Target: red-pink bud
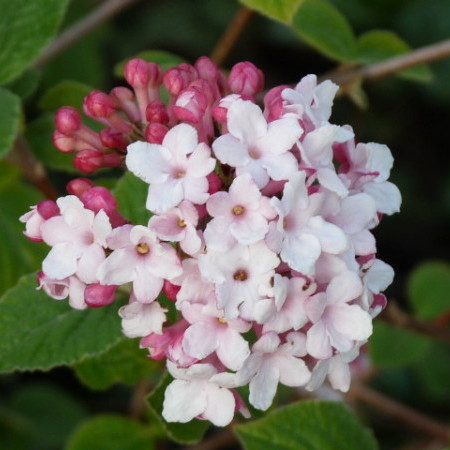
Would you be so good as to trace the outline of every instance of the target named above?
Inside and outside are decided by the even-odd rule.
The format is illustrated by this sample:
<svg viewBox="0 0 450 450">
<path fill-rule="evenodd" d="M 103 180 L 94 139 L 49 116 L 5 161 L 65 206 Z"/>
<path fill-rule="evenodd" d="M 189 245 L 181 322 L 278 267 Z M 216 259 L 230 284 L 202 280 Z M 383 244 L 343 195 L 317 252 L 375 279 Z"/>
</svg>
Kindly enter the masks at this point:
<svg viewBox="0 0 450 450">
<path fill-rule="evenodd" d="M 178 286 L 173 284 L 169 281 L 168 280 L 164 280 L 164 282 L 162 290 L 166 297 L 171 301 L 176 301 L 176 297 L 182 286 Z"/>
<path fill-rule="evenodd" d="M 84 298 L 87 305 L 91 307 L 101 307 L 106 306 L 114 302 L 115 298 L 115 293 L 118 287 L 114 285 L 109 286 L 98 284 L 93 284 L 88 286 L 87 286 L 84 292 Z"/>
<path fill-rule="evenodd" d="M 124 74 L 125 78 L 130 85 L 134 88 L 141 88 L 146 87 L 149 81 L 150 76 L 148 62 L 140 58 L 136 58 L 132 59 L 125 64 L 124 70 Z"/>
<path fill-rule="evenodd" d="M 56 148 L 62 152 L 66 153 L 70 153 L 76 151 L 76 146 L 77 142 L 76 138 L 73 138 L 62 133 L 55 129 L 52 136 L 53 143 Z"/>
<path fill-rule="evenodd" d="M 205 56 L 202 56 L 196 61 L 194 65 L 199 75 L 202 79 L 214 82 L 217 80 L 218 75 L 219 71 L 215 63 L 209 58 Z"/>
<path fill-rule="evenodd" d="M 223 185 L 222 181 L 218 175 L 214 172 L 211 172 L 207 177 L 208 182 L 209 184 L 208 193 L 211 195 L 220 190 Z"/>
<path fill-rule="evenodd" d="M 85 97 L 83 104 L 84 109 L 89 116 L 93 118 L 107 118 L 113 114 L 116 110 L 113 99 L 111 99 L 109 95 L 101 91 L 95 90 Z"/>
<path fill-rule="evenodd" d="M 147 106 L 146 111 L 146 118 L 149 123 L 158 123 L 167 124 L 169 121 L 169 116 L 167 112 L 165 105 L 160 101 L 153 101 Z"/>
<path fill-rule="evenodd" d="M 265 109 L 264 114 L 267 120 L 270 121 L 279 119 L 281 116 L 283 108 L 283 100 L 281 96 L 282 91 L 291 86 L 285 85 L 281 85 L 273 88 L 268 91 L 264 97 L 264 101 Z"/>
<path fill-rule="evenodd" d="M 123 133 L 119 132 L 114 129 L 110 128 L 105 128 L 100 131 L 99 136 L 100 134 L 100 139 L 104 147 L 115 149 L 124 150 L 130 144 L 130 140 Z"/>
<path fill-rule="evenodd" d="M 66 189 L 69 194 L 74 195 L 78 197 L 81 197 L 84 192 L 90 189 L 94 186 L 94 184 L 91 179 L 83 178 L 77 178 L 72 180 L 66 185 Z"/>
<path fill-rule="evenodd" d="M 55 120 L 55 124 L 57 131 L 64 134 L 69 135 L 76 131 L 80 128 L 82 123 L 80 114 L 78 110 L 70 106 L 65 106 L 58 109 L 56 113 Z"/>
<path fill-rule="evenodd" d="M 37 204 L 37 210 L 41 217 L 46 220 L 50 219 L 52 217 L 56 216 L 60 214 L 60 212 L 59 208 L 55 202 L 51 200 L 43 200 Z"/>
<path fill-rule="evenodd" d="M 74 167 L 83 172 L 89 174 L 94 172 L 100 168 L 104 167 L 103 161 L 103 157 L 104 153 L 100 151 L 96 150 L 83 150 L 76 154 L 73 160 Z"/>
<path fill-rule="evenodd" d="M 172 107 L 172 111 L 176 118 L 179 120 L 185 121 L 193 123 L 198 123 L 202 118 L 205 113 L 208 103 L 205 95 L 199 90 L 192 88 L 188 88 L 181 92 L 178 97 L 175 104 Z"/>
<path fill-rule="evenodd" d="M 106 188 L 101 186 L 93 186 L 82 193 L 80 197 L 81 200 L 87 209 L 89 209 L 96 213 L 103 209 L 106 212 L 116 209 L 117 203 L 114 197 L 110 191 Z"/>
<path fill-rule="evenodd" d="M 228 80 L 228 83 L 231 91 L 240 95 L 252 97 L 263 89 L 264 83 L 264 76 L 261 70 L 260 70 L 250 62 L 241 62 L 234 65 L 231 70 Z"/>
<path fill-rule="evenodd" d="M 163 79 L 163 83 L 171 95 L 177 96 L 182 90 L 187 88 L 189 84 L 197 76 L 196 71 L 194 67 L 183 63 L 176 67 L 170 69 L 164 74 Z"/>
<path fill-rule="evenodd" d="M 204 204 L 200 205 L 194 205 L 197 211 L 199 219 L 200 220 L 207 216 L 207 212 L 206 205 Z"/>
<path fill-rule="evenodd" d="M 162 144 L 163 140 L 165 136 L 169 130 L 165 125 L 158 123 L 152 123 L 146 127 L 145 136 L 147 142 L 157 144 Z"/>
</svg>

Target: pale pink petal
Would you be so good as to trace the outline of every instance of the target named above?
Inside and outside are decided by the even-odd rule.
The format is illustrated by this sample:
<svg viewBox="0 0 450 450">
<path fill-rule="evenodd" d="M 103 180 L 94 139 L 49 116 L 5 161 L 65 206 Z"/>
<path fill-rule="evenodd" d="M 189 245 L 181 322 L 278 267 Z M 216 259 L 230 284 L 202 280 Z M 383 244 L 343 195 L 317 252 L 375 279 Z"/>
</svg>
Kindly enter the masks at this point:
<svg viewBox="0 0 450 450">
<path fill-rule="evenodd" d="M 332 350 L 324 323 L 321 319 L 309 329 L 307 333 L 307 340 L 306 344 L 308 353 L 312 356 L 318 359 L 326 359 L 332 357 Z"/>
<path fill-rule="evenodd" d="M 126 247 L 131 244 L 130 239 L 130 233 L 133 227 L 131 224 L 127 224 L 120 227 L 113 229 L 107 239 L 107 244 L 110 249 L 116 249 Z"/>
<path fill-rule="evenodd" d="M 264 152 L 270 152 L 279 155 L 291 149 L 296 142 L 300 137 L 302 135 L 303 131 L 296 117 L 284 117 L 280 119 L 270 122 L 268 125 L 267 133 L 262 140 L 258 143 Z"/>
<path fill-rule="evenodd" d="M 139 302 L 144 303 L 151 303 L 157 298 L 160 293 L 163 286 L 163 279 L 152 274 L 141 265 L 137 265 L 134 270 L 135 270 L 135 275 L 133 283 L 133 292 Z"/>
<path fill-rule="evenodd" d="M 264 157 L 261 164 L 267 171 L 271 178 L 272 179 L 277 181 L 289 179 L 292 175 L 296 173 L 298 169 L 298 163 L 295 157 L 292 153 L 283 153 L 285 154 L 275 155 L 270 154 Z"/>
<path fill-rule="evenodd" d="M 214 325 L 213 320 L 201 320 L 190 326 L 185 332 L 182 343 L 183 349 L 188 355 L 201 360 L 202 359 L 214 352 L 219 344 L 218 337 L 218 329 L 219 323 L 215 324 Z"/>
<path fill-rule="evenodd" d="M 268 231 L 268 225 L 267 220 L 257 213 L 251 212 L 251 211 L 246 213 L 244 220 L 235 221 L 230 226 L 231 234 L 242 244 L 249 245 L 261 240 L 262 240 Z"/>
<path fill-rule="evenodd" d="M 181 217 L 175 213 L 170 212 L 160 215 L 155 215 L 151 217 L 148 224 L 150 229 L 155 232 L 160 239 L 175 241 L 180 241 L 184 236 L 186 232 L 185 227 L 180 227 L 179 222 Z"/>
<path fill-rule="evenodd" d="M 149 188 L 147 200 L 146 204 L 146 208 L 153 212 L 158 214 L 163 213 L 176 206 L 183 200 L 183 185 L 181 179 L 175 179 L 177 180 L 172 180 L 159 184 L 151 184 Z"/>
<path fill-rule="evenodd" d="M 341 357 L 335 357 L 330 360 L 329 374 L 328 376 L 332 387 L 343 392 L 347 392 L 349 390 L 351 378 L 351 374 L 349 365 L 343 361 Z"/>
<path fill-rule="evenodd" d="M 317 172 L 317 176 L 318 180 L 322 186 L 337 194 L 341 197 L 345 197 L 348 193 L 348 190 L 343 183 L 336 173 L 334 169 L 326 168 L 320 168 Z"/>
<path fill-rule="evenodd" d="M 61 280 L 72 275 L 77 271 L 78 263 L 78 259 L 80 255 L 80 249 L 77 245 L 70 243 L 61 243 L 54 246 L 50 251 L 44 260 L 42 265 L 44 273 L 50 278 L 57 280 Z"/>
<path fill-rule="evenodd" d="M 202 413 L 207 408 L 207 402 L 206 393 L 203 388 L 203 382 L 195 381 L 175 380 L 166 388 L 162 414 L 165 420 L 169 422 L 177 422 L 186 423 Z"/>
<path fill-rule="evenodd" d="M 302 359 L 291 356 L 285 355 L 278 355 L 273 358 L 273 363 L 278 367 L 280 375 L 280 382 L 287 386 L 302 386 L 306 384 L 310 380 L 311 374 L 305 363 Z"/>
<path fill-rule="evenodd" d="M 333 326 L 337 331 L 351 339 L 359 341 L 367 339 L 372 333 L 372 317 L 358 305 L 350 305 L 344 304 L 339 306 L 339 308 L 333 308 Z"/>
<path fill-rule="evenodd" d="M 248 173 L 252 178 L 258 187 L 258 188 L 262 188 L 269 182 L 270 178 L 266 170 L 262 165 L 261 160 L 257 160 L 249 159 L 245 166 L 237 166 L 236 173 L 237 176 Z"/>
<path fill-rule="evenodd" d="M 85 301 L 84 297 L 84 293 L 86 285 L 82 282 L 75 276 L 71 276 L 69 280 L 69 304 L 73 309 L 83 310 L 87 308 L 88 306 Z"/>
<path fill-rule="evenodd" d="M 198 134 L 196 129 L 190 125 L 182 123 L 173 127 L 165 136 L 163 140 L 162 145 L 167 148 L 170 149 L 171 153 L 184 155 L 192 152 L 198 144 Z"/>
<path fill-rule="evenodd" d="M 348 239 L 343 231 L 337 226 L 327 222 L 321 216 L 316 216 L 309 219 L 307 226 L 308 232 L 313 234 L 319 240 L 322 250 L 328 253 L 335 254 L 341 253 L 347 249 L 349 245 Z"/>
<path fill-rule="evenodd" d="M 227 217 L 223 216 L 218 216 L 211 220 L 207 225 L 205 230 L 204 235 L 205 242 L 208 248 L 213 250 L 218 251 L 224 252 L 228 250 L 236 244 L 236 240 L 230 232 L 230 222 Z"/>
<path fill-rule="evenodd" d="M 219 344 L 216 353 L 221 362 L 228 368 L 235 371 L 239 370 L 250 354 L 248 342 L 236 331 L 227 326 L 227 329 L 219 334 Z"/>
<path fill-rule="evenodd" d="M 211 157 L 211 151 L 209 147 L 204 143 L 200 143 L 189 157 L 187 164 L 187 175 L 194 177 L 204 177 L 210 174 L 214 170 L 215 164 L 215 159 Z"/>
<path fill-rule="evenodd" d="M 209 383 L 205 385 L 205 390 L 207 398 L 207 404 L 202 416 L 213 424 L 220 427 L 228 425 L 233 420 L 235 409 L 235 400 L 233 394 L 228 389 L 217 386 L 215 384 Z"/>
<path fill-rule="evenodd" d="M 197 253 L 201 248 L 202 244 L 202 240 L 199 234 L 200 232 L 195 227 L 191 225 L 187 225 L 184 238 L 180 241 L 180 246 L 183 251 L 189 255 L 193 255 Z"/>
<path fill-rule="evenodd" d="M 325 293 L 319 293 L 307 298 L 304 303 L 304 309 L 306 314 L 310 320 L 314 323 L 318 321 L 321 317 L 324 311 L 327 304 L 327 297 Z"/>
<path fill-rule="evenodd" d="M 254 144 L 260 138 L 266 135 L 267 131 L 267 124 L 260 107 L 250 101 L 238 100 L 233 102 L 228 110 L 227 119 L 228 132 L 238 139 L 249 144 Z"/>
<path fill-rule="evenodd" d="M 360 279 L 357 274 L 351 271 L 347 271 L 332 279 L 327 288 L 327 295 L 329 304 L 343 303 L 355 299 L 361 295 L 363 291 L 363 287 Z"/>
<path fill-rule="evenodd" d="M 257 373 L 250 382 L 250 389 L 249 402 L 256 408 L 262 410 L 267 410 L 271 405 L 277 390 L 280 375 L 278 367 L 271 366 L 270 361 L 264 362 Z"/>
<path fill-rule="evenodd" d="M 169 279 L 169 280 L 178 276 L 182 274 L 182 270 L 180 261 L 176 252 L 174 248 L 170 244 L 162 243 L 161 248 L 162 252 L 156 255 L 151 255 L 150 257 L 151 261 L 147 264 L 147 270 L 154 275 L 158 277 Z"/>
<path fill-rule="evenodd" d="M 96 215 L 93 222 L 92 228 L 92 232 L 94 236 L 95 242 L 99 244 L 104 247 L 107 247 L 106 240 L 107 236 L 111 233 L 112 229 L 109 218 L 104 210 L 100 210 Z"/>
<path fill-rule="evenodd" d="M 227 164 L 233 167 L 245 166 L 250 160 L 248 153 L 247 144 L 240 142 L 234 137 L 228 134 L 226 135 L 222 135 L 213 142 L 212 147 L 217 159 L 224 164 Z"/>
<path fill-rule="evenodd" d="M 387 182 L 378 183 L 372 182 L 374 183 L 369 183 L 364 186 L 363 190 L 368 194 L 374 199 L 377 206 L 377 210 L 382 213 L 390 215 L 396 212 L 400 212 L 401 200 L 401 195 L 399 189 L 394 184 Z"/>
<path fill-rule="evenodd" d="M 213 217 L 222 216 L 228 215 L 232 209 L 235 205 L 229 193 L 222 191 L 218 191 L 209 197 L 206 205 L 208 213 Z"/>
<path fill-rule="evenodd" d="M 131 338 L 147 336 L 152 333 L 162 334 L 162 323 L 166 320 L 165 313 L 167 310 L 162 308 L 156 301 L 150 304 L 142 304 L 138 302 L 135 302 L 124 306 L 119 309 L 119 315 L 122 319 L 122 330 L 125 335 Z"/>
<path fill-rule="evenodd" d="M 105 253 L 103 249 L 100 245 L 96 244 L 91 244 L 88 248 L 83 254 L 79 260 L 78 265 L 77 276 L 85 283 L 94 283 L 98 281 L 96 274 L 99 267 L 105 259 Z"/>
<path fill-rule="evenodd" d="M 125 161 L 128 169 L 144 181 L 148 183 L 161 183 L 167 181 L 168 175 L 170 154 L 160 150 L 162 150 L 160 145 L 137 141 L 131 144 L 127 148 L 127 155 Z"/>
<path fill-rule="evenodd" d="M 209 197 L 208 189 L 209 185 L 206 177 L 198 178 L 193 178 L 189 177 L 183 185 L 184 193 L 184 199 L 191 201 L 192 203 L 200 205 L 206 203 Z"/>
<path fill-rule="evenodd" d="M 97 276 L 101 284 L 112 285 L 121 285 L 134 280 L 136 275 L 135 271 L 135 267 L 138 261 L 138 257 L 134 249 L 119 249 L 110 254 L 97 270 Z"/>
<path fill-rule="evenodd" d="M 282 247 L 281 254 L 281 259 L 287 263 L 293 269 L 307 275 L 312 273 L 315 263 L 321 253 L 321 246 L 319 241 L 316 236 L 306 233 L 302 233 L 294 239 L 285 240 Z"/>
<path fill-rule="evenodd" d="M 383 291 L 392 283 L 394 276 L 394 271 L 391 266 L 376 258 L 372 265 L 364 277 L 364 281 L 368 289 L 372 292 L 377 294 Z"/>
</svg>

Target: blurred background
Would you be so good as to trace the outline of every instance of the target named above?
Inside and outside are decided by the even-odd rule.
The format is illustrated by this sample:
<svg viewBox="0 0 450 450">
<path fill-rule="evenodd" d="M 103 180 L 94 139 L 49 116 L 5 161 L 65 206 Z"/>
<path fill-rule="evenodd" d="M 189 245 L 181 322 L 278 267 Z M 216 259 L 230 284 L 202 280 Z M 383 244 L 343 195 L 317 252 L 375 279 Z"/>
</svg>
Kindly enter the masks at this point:
<svg viewBox="0 0 450 450">
<path fill-rule="evenodd" d="M 443 306 L 439 315 L 418 317 L 448 327 L 450 305 L 449 282 L 450 228 L 450 59 L 429 64 L 433 77 L 427 82 L 418 82 L 393 76 L 363 83 L 368 108 L 359 108 L 347 96 L 336 99 L 331 122 L 352 126 L 359 141 L 384 143 L 390 147 L 396 161 L 390 180 L 398 186 L 403 196 L 402 213 L 385 218 L 375 232 L 379 257 L 394 267 L 397 276 L 387 292 L 407 313 L 415 314 L 415 286 L 419 283 L 421 291 L 438 295 Z M 48 165 L 50 179 L 63 193 L 64 185 L 76 173 L 70 167 L 70 155 L 55 156 L 51 141 L 52 113 L 59 105 L 48 91 L 67 81 L 75 81 L 82 92 L 86 87 L 107 91 L 124 81 L 115 75 L 116 64 L 145 50 L 166 50 L 193 63 L 201 55 L 209 55 L 240 6 L 236 0 L 156 0 L 137 2 L 57 56 L 37 72 L 37 88 L 25 97 L 24 120 L 26 134 L 36 156 Z M 96 413 L 128 413 L 138 392 L 135 385 L 115 384 L 97 393 L 87 387 L 68 368 L 59 368 L 46 373 L 35 372 L 0 375 L 0 449 L 60 449 L 80 422 Z M 449 346 L 418 333 L 405 332 L 380 322 L 368 353 L 372 361 L 371 385 L 378 390 L 443 422 L 449 422 L 450 404 L 450 357 Z M 223 66 L 225 70 L 240 61 L 249 60 L 263 70 L 266 76 L 266 89 L 281 84 L 294 84 L 308 73 L 324 74 L 336 68 L 336 63 L 322 55 L 302 40 L 288 27 L 255 13 Z M 331 0 L 333 4 L 347 17 L 357 35 L 369 30 L 384 29 L 394 31 L 415 49 L 450 37 L 450 0 Z M 429 439 L 368 406 L 360 406 L 364 422 L 372 427 L 382 448 L 439 448 Z M 62 29 L 90 13 L 100 2 L 92 0 L 71 1 Z M 20 204 L 11 205 L 11 198 L 0 197 L 0 201 L 21 215 L 34 202 L 34 194 L 29 193 Z M 38 261 L 45 249 L 39 249 L 41 253 L 13 277 L 39 269 Z M 288 401 L 289 391 L 280 396 L 279 402 Z M 166 442 L 161 448 L 177 447 Z"/>
</svg>

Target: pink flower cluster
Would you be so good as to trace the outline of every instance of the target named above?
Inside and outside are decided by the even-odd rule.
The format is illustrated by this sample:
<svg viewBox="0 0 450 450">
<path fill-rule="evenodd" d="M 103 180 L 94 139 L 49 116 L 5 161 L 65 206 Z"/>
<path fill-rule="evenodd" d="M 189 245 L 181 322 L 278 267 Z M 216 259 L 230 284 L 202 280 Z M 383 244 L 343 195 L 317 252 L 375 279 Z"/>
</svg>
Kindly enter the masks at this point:
<svg viewBox="0 0 450 450">
<path fill-rule="evenodd" d="M 69 196 L 39 204 L 21 218 L 31 239 L 42 240 L 52 247 L 39 274 L 39 286 L 55 299 L 68 298 L 74 308 L 111 304 L 118 286 L 130 286 L 130 301 L 120 309 L 124 335 L 141 338 L 140 344 L 153 359 L 167 359 L 167 368 L 175 380 L 166 389 L 163 414 L 167 421 L 187 422 L 196 417 L 223 426 L 229 423 L 237 410 L 247 417 L 248 411 L 236 388 L 249 385 L 249 403 L 264 411 L 271 406 L 278 384 L 316 390 L 327 377 L 334 388 L 345 392 L 350 386 L 350 365 L 372 332 L 372 320 L 386 304 L 382 291 L 393 281 L 393 269 L 376 257 L 376 243 L 371 230 L 378 225 L 383 215 L 398 212 L 402 198 L 396 186 L 387 181 L 394 160 L 387 146 L 374 143 L 356 143 L 352 127 L 330 124 L 329 119 L 337 86 L 328 80 L 318 84 L 315 75 L 306 76 L 294 87 L 278 86 L 265 93 L 263 109 L 254 100 L 263 87 L 263 73 L 248 61 L 235 65 L 227 79 L 208 58 L 200 58 L 193 67 L 184 63 L 163 73 L 158 65 L 135 59 L 126 64 L 125 75 L 134 92 L 122 86 L 108 94 L 94 92 L 85 99 L 85 112 L 107 126 L 99 135 L 83 125 L 77 111 L 64 107 L 57 113 L 55 143 L 63 151 L 77 151 L 76 165 L 87 172 L 124 161 L 128 170 L 149 184 L 146 206 L 153 214 L 147 226 L 128 223 L 119 213 L 111 193 L 81 178 L 69 184 Z M 168 324 L 165 309 L 158 301 L 162 292 L 175 303 L 179 319 Z M 163 85 L 169 94 L 168 105 L 162 104 L 159 95 Z"/>
</svg>

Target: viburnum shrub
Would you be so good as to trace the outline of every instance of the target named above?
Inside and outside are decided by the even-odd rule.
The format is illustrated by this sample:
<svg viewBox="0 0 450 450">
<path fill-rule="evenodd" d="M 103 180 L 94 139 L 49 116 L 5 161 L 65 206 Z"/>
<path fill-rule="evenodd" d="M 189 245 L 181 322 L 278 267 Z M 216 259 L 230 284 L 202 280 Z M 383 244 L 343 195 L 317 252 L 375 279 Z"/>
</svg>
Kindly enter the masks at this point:
<svg viewBox="0 0 450 450">
<path fill-rule="evenodd" d="M 166 391 L 162 416 L 169 422 L 187 422 L 196 417 L 223 427 L 231 421 L 236 411 L 248 417 L 248 409 L 236 389 L 249 384 L 249 403 L 262 411 L 270 407 L 279 384 L 315 390 L 327 379 L 336 390 L 347 391 L 350 383 L 350 365 L 372 333 L 372 320 L 387 303 L 382 291 L 393 281 L 393 268 L 376 258 L 376 244 L 372 231 L 385 215 L 399 211 L 401 200 L 398 188 L 387 180 L 394 160 L 387 145 L 357 142 L 352 127 L 328 122 L 337 86 L 330 81 L 317 82 L 316 75 L 305 75 L 295 87 L 282 85 L 263 92 L 264 74 L 250 62 L 237 63 L 227 78 L 208 58 L 202 57 L 193 65 L 183 63 L 164 72 L 157 64 L 138 59 L 127 62 L 124 75 L 131 88 L 117 86 L 109 94 L 94 90 L 84 99 L 83 113 L 106 126 L 99 133 L 85 126 L 77 109 L 65 106 L 56 113 L 55 147 L 64 152 L 75 152 L 74 165 L 87 175 L 105 167 L 123 167 L 150 185 L 145 206 L 152 214 L 147 226 L 134 224 L 120 214 L 112 192 L 86 178 L 75 179 L 67 185 L 68 196 L 39 203 L 22 217 L 28 239 L 45 242 L 51 247 L 38 276 L 39 287 L 56 300 L 68 298 L 72 308 L 103 307 L 114 302 L 118 288 L 129 293 L 129 303 L 119 309 L 124 335 L 141 338 L 140 347 L 148 349 L 150 358 L 167 360 L 167 369 L 174 378 Z M 167 309 L 160 304 L 161 292 L 174 303 L 178 314 L 176 321 L 167 320 Z M 164 89 L 168 94 L 167 104 L 160 99 Z"/>
</svg>

